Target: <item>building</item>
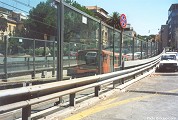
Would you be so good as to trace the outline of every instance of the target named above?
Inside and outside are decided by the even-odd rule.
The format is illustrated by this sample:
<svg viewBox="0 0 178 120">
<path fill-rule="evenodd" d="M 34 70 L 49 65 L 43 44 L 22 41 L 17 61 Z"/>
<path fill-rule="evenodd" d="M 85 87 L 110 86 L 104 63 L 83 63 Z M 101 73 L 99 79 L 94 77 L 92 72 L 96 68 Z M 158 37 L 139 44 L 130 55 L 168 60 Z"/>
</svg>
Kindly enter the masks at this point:
<svg viewBox="0 0 178 120">
<path fill-rule="evenodd" d="M 108 13 L 107 11 L 102 8 L 101 8 L 97 6 L 85 6 L 88 10 L 92 11 L 95 15 L 96 16 L 99 18 L 101 18 L 99 19 L 105 22 L 108 18 L 109 18 Z"/>
<path fill-rule="evenodd" d="M 88 10 L 92 11 L 95 15 L 96 16 L 102 21 L 106 23 L 106 22 L 110 17 L 108 14 L 108 12 L 102 8 L 101 8 L 97 6 L 85 6 Z M 110 38 L 111 36 L 110 34 L 112 30 L 111 29 L 106 26 L 108 25 L 103 25 L 102 28 L 102 38 L 103 42 L 102 40 L 104 46 L 106 46 L 111 43 L 113 42 L 109 41 L 110 40 L 112 39 Z M 124 34 L 126 34 L 130 36 L 134 36 L 136 33 L 133 29 L 130 24 L 127 24 L 126 28 L 124 30 Z"/>
<path fill-rule="evenodd" d="M 162 24 L 160 33 L 162 44 L 162 46 L 163 48 L 169 46 L 170 44 L 170 42 L 168 38 L 168 25 L 163 25 Z"/>
<path fill-rule="evenodd" d="M 170 41 L 170 46 L 176 48 L 178 48 L 178 4 L 172 4 L 169 9 L 168 14 L 168 22 L 167 20 L 168 28 L 168 41 Z"/>
<path fill-rule="evenodd" d="M 2 19 L 6 19 L 7 21 L 7 27 L 5 31 L 4 33 L 4 31 L 0 31 L 1 38 L 0 36 L 1 40 L 2 38 L 2 36 L 5 35 L 14 35 L 16 28 L 18 28 L 20 30 L 23 26 L 23 20 L 26 19 L 27 19 L 27 17 L 21 13 L 18 13 L 8 9 L 1 7 L 0 8 L 0 16 Z"/>
</svg>

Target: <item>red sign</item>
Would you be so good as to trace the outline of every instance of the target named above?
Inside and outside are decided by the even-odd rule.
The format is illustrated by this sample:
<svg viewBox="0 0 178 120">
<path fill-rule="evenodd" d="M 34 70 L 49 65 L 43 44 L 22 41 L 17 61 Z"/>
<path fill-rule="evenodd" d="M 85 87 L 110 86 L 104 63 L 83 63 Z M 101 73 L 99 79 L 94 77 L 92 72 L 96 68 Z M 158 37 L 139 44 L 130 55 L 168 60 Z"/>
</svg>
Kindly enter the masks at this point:
<svg viewBox="0 0 178 120">
<path fill-rule="evenodd" d="M 127 22 L 127 20 L 125 14 L 121 14 L 120 19 L 120 24 L 122 28 L 126 28 Z"/>
</svg>

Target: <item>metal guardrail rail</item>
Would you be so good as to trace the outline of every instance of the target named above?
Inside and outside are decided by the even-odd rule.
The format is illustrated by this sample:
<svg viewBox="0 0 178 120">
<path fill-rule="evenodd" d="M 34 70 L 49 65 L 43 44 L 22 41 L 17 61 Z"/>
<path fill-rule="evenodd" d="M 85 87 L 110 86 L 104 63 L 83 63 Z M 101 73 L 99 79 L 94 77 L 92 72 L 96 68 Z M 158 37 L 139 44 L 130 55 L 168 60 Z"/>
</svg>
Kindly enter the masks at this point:
<svg viewBox="0 0 178 120">
<path fill-rule="evenodd" d="M 14 110 L 21 108 L 22 108 L 22 120 L 32 119 L 31 118 L 31 106 L 39 103 L 47 101 L 52 99 L 59 98 L 65 95 L 69 95 L 69 102 L 70 106 L 75 106 L 75 97 L 77 92 L 91 88 L 95 88 L 95 96 L 99 96 L 100 88 L 101 85 L 108 83 L 112 83 L 114 88 L 116 82 L 117 84 L 119 80 L 123 85 L 125 81 L 125 78 L 131 77 L 135 78 L 138 74 L 142 74 L 146 71 L 148 71 L 158 64 L 160 60 L 160 55 L 159 55 L 153 59 L 149 60 L 151 61 L 146 64 L 136 67 L 111 73 L 81 78 L 69 80 L 50 83 L 44 84 L 25 87 L 13 89 L 3 90 L 0 93 L 0 114 L 1 114 Z"/>
</svg>

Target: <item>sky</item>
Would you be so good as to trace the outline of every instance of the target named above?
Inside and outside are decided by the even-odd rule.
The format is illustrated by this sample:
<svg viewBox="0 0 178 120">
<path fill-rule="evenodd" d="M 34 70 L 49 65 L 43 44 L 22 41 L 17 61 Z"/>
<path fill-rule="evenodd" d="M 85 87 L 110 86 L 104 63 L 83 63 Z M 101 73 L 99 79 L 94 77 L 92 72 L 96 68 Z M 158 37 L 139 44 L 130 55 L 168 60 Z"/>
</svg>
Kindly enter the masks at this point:
<svg viewBox="0 0 178 120">
<path fill-rule="evenodd" d="M 168 18 L 168 9 L 170 8 L 171 4 L 178 3 L 178 0 L 75 0 L 82 5 L 87 6 L 97 6 L 102 8 L 106 10 L 109 14 L 110 15 L 112 15 L 113 12 L 118 12 L 122 14 L 125 14 L 127 18 L 127 22 L 131 24 L 131 25 L 137 33 L 138 34 L 142 35 L 157 34 L 159 31 L 162 25 L 166 24 L 166 22 Z"/>
<path fill-rule="evenodd" d="M 127 22 L 131 25 L 136 32 L 138 34 L 143 35 L 158 34 L 158 33 L 162 25 L 166 24 L 166 22 L 168 18 L 168 11 L 172 3 L 173 4 L 178 3 L 178 0 L 75 0 L 75 1 L 84 6 L 97 6 L 102 8 L 106 10 L 109 14 L 110 15 L 112 15 L 113 12 L 118 12 L 121 14 L 125 14 L 127 18 Z M 12 6 L 14 6 L 12 10 L 19 11 L 19 9 L 22 9 L 24 13 L 29 11 L 30 7 L 26 7 L 23 5 L 14 1 L 19 1 L 23 3 L 27 4 L 34 7 L 41 1 L 47 1 L 45 0 L 0 0 L 0 6 L 5 7 L 7 7 L 8 6 L 3 3 L 5 3 Z"/>
</svg>

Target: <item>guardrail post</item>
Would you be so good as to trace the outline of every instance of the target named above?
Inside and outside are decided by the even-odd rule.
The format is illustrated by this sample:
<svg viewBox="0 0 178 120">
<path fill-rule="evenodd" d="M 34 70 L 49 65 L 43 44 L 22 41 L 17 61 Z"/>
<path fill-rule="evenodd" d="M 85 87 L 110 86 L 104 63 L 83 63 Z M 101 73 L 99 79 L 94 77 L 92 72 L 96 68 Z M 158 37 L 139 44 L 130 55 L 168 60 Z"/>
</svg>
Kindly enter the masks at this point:
<svg viewBox="0 0 178 120">
<path fill-rule="evenodd" d="M 70 94 L 70 106 L 75 106 L 75 95 L 76 97 L 75 93 L 71 93 L 73 94 Z"/>
<path fill-rule="evenodd" d="M 116 86 L 116 83 L 117 85 L 120 81 L 120 84 L 124 84 L 124 78 L 119 81 L 113 81 L 113 90 Z M 121 65 L 121 70 L 124 70 L 124 63 L 125 63 L 123 58 Z"/>
<path fill-rule="evenodd" d="M 22 120 L 31 120 L 31 105 L 30 105 L 28 106 L 27 106 L 23 108 L 22 109 Z"/>
<path fill-rule="evenodd" d="M 35 79 L 35 73 L 36 75 L 35 66 L 35 38 L 33 41 L 33 66 L 32 79 Z"/>
<path fill-rule="evenodd" d="M 5 46 L 4 60 L 3 63 L 4 61 L 4 72 L 3 81 L 7 82 L 8 77 L 7 70 L 7 60 L 8 46 L 8 36 L 4 36 Z"/>
<path fill-rule="evenodd" d="M 96 86 L 95 89 L 95 97 L 98 97 L 99 95 L 100 86 Z"/>
</svg>

